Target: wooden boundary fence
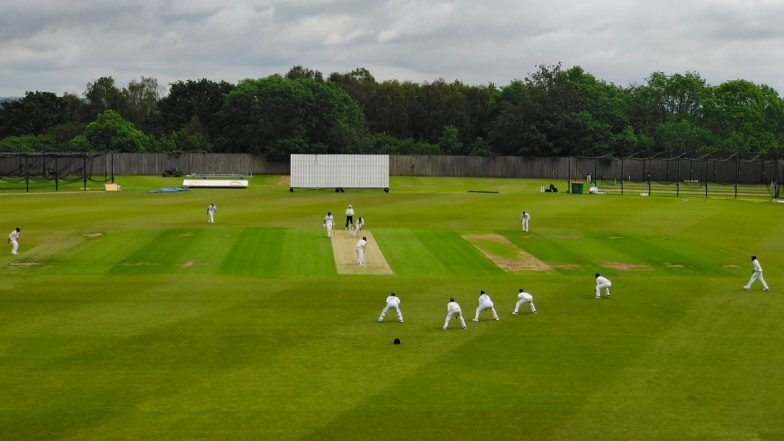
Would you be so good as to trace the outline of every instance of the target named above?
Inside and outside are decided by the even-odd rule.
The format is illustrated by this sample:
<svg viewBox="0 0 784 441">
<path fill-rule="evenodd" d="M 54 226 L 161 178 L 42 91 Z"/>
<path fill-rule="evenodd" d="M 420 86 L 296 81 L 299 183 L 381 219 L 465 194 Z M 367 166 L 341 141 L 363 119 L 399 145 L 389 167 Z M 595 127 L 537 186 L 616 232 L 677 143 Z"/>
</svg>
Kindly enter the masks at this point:
<svg viewBox="0 0 784 441">
<path fill-rule="evenodd" d="M 428 156 L 390 155 L 390 176 L 492 177 L 503 178 L 584 179 L 590 171 L 594 179 L 643 181 L 672 182 L 676 181 L 759 184 L 768 184 L 772 181 L 781 182 L 784 171 L 784 162 L 767 160 L 748 161 L 737 159 L 724 160 L 704 159 L 659 159 L 552 157 L 524 157 Z M 262 155 L 209 153 L 187 153 L 176 155 L 161 153 L 110 153 L 89 156 L 87 175 L 91 176 L 160 175 L 166 169 L 176 168 L 186 174 L 290 175 L 290 163 L 271 161 Z M 64 161 L 58 166 L 51 164 L 59 154 L 29 154 L 1 153 L 0 158 L 0 176 L 23 176 L 25 172 L 23 165 L 45 161 L 49 162 L 33 169 L 61 169 Z M 71 155 L 70 161 L 82 162 Z"/>
</svg>

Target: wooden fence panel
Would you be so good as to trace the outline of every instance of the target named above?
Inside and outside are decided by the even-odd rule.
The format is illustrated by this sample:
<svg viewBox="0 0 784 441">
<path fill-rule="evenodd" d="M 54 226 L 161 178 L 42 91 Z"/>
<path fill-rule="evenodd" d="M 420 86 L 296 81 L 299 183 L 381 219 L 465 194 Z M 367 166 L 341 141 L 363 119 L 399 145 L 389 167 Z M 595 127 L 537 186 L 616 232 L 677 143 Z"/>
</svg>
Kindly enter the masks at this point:
<svg viewBox="0 0 784 441">
<path fill-rule="evenodd" d="M 590 171 L 594 180 L 622 180 L 644 181 L 650 172 L 652 180 L 661 182 L 690 181 L 729 183 L 768 184 L 772 181 L 781 182 L 784 177 L 784 161 L 706 160 L 638 159 L 567 157 L 521 157 L 503 156 L 495 157 L 390 155 L 390 176 L 492 177 L 503 178 L 535 178 L 561 180 L 569 178 L 583 180 Z M 187 174 L 290 175 L 289 162 L 270 161 L 264 155 L 220 153 L 185 153 L 178 155 L 162 153 L 112 153 L 89 156 L 87 160 L 87 176 L 160 175 L 165 169 L 176 168 Z M 21 154 L 0 153 L 0 176 L 23 176 L 28 170 L 32 174 L 40 175 L 46 172 L 48 161 L 54 154 Z M 76 170 L 80 159 L 71 158 L 58 165 L 58 170 L 71 163 Z"/>
</svg>

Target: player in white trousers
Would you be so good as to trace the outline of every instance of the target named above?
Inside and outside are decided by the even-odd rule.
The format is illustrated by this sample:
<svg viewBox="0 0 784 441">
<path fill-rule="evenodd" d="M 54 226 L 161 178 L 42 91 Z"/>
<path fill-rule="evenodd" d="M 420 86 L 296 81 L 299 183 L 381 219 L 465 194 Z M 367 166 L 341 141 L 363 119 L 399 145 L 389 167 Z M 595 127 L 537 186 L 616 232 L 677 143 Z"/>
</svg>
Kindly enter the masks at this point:
<svg viewBox="0 0 784 441">
<path fill-rule="evenodd" d="M 19 245 L 18 242 L 19 236 L 21 231 L 19 227 L 16 227 L 9 235 L 8 239 L 8 243 L 12 244 L 12 249 L 11 254 L 14 255 L 18 255 L 18 249 Z"/>
<path fill-rule="evenodd" d="M 514 315 L 518 315 L 519 308 L 527 302 L 530 306 L 532 314 L 537 314 L 536 308 L 533 302 L 533 296 L 529 293 L 525 292 L 521 287 L 519 290 L 517 303 L 513 312 Z"/>
<path fill-rule="evenodd" d="M 362 266 L 366 266 L 365 257 L 365 248 L 367 244 L 367 239 L 363 236 L 357 243 L 355 247 L 356 252 L 358 257 L 358 265 Z"/>
<path fill-rule="evenodd" d="M 361 231 L 364 226 L 364 219 L 361 217 L 359 217 L 356 223 L 352 233 L 355 238 L 360 231 L 361 233 Z"/>
<path fill-rule="evenodd" d="M 383 309 L 378 319 L 378 323 L 383 322 L 386 314 L 390 309 L 394 309 L 396 311 L 397 317 L 400 323 L 403 323 L 403 318 L 402 313 L 399 306 L 400 300 L 393 291 L 386 299 L 386 305 Z"/>
<path fill-rule="evenodd" d="M 601 296 L 601 289 L 605 289 L 606 293 L 605 297 L 610 297 L 610 288 L 612 284 L 610 280 L 602 276 L 598 273 L 595 274 L 596 279 L 595 298 L 600 300 Z"/>
<path fill-rule="evenodd" d="M 217 209 L 216 205 L 214 203 L 210 203 L 208 206 L 207 212 L 208 216 L 208 223 L 214 223 L 214 216 Z"/>
<path fill-rule="evenodd" d="M 331 212 L 328 212 L 324 219 L 323 224 L 323 225 L 326 229 L 327 233 L 327 237 L 332 237 L 334 226 L 334 217 L 333 217 Z"/>
<path fill-rule="evenodd" d="M 749 290 L 754 282 L 754 281 L 759 280 L 763 287 L 763 291 L 768 291 L 769 287 L 763 277 L 763 271 L 759 262 L 755 256 L 751 256 L 752 263 L 753 269 L 753 273 L 748 283 L 744 287 L 745 290 Z"/>
<path fill-rule="evenodd" d="M 450 298 L 450 300 L 447 306 L 448 311 L 443 328 L 445 330 L 447 330 L 450 319 L 455 318 L 459 320 L 464 330 L 467 328 L 459 304 L 455 302 L 454 298 Z"/>
<path fill-rule="evenodd" d="M 529 223 L 531 218 L 530 214 L 525 211 L 523 211 L 521 215 L 521 231 L 526 232 L 528 232 L 529 228 Z"/>
<path fill-rule="evenodd" d="M 494 310 L 494 305 L 490 297 L 483 291 L 481 291 L 478 302 L 479 304 L 475 315 L 474 322 L 479 322 L 479 315 L 481 311 L 488 309 L 491 311 L 494 320 L 500 320 L 495 309 Z"/>
</svg>

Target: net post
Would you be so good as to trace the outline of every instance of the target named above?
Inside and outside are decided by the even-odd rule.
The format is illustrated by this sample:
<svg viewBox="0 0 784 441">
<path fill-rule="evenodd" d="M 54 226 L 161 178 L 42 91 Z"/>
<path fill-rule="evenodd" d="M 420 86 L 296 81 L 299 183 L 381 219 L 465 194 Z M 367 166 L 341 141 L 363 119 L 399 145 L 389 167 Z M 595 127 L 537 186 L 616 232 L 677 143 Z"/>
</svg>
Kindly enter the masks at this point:
<svg viewBox="0 0 784 441">
<path fill-rule="evenodd" d="M 665 160 L 665 166 L 666 170 L 665 177 L 666 175 L 665 181 L 668 182 L 669 182 L 669 167 L 670 161 L 666 159 Z"/>
<path fill-rule="evenodd" d="M 82 175 L 83 183 L 83 191 L 86 191 L 87 178 L 86 173 L 86 154 L 83 154 L 83 177 Z"/>
<path fill-rule="evenodd" d="M 708 176 L 707 178 L 708 172 L 708 160 L 706 157 L 705 164 L 705 174 L 704 178 L 705 190 L 705 196 L 707 199 L 708 195 Z"/>
<path fill-rule="evenodd" d="M 621 195 L 625 194 L 624 193 L 624 177 L 623 179 L 624 173 L 624 157 L 622 154 L 621 159 Z"/>
<path fill-rule="evenodd" d="M 734 198 L 737 199 L 738 186 L 739 182 L 739 158 L 740 157 L 736 156 L 736 172 L 735 177 L 734 194 Z"/>
<path fill-rule="evenodd" d="M 567 183 L 566 187 L 567 189 L 567 193 L 571 193 L 571 154 L 568 158 L 568 164 L 567 179 Z"/>
<path fill-rule="evenodd" d="M 680 158 L 678 158 L 677 160 L 676 158 L 677 170 L 676 190 L 676 197 L 679 197 L 679 184 L 681 179 L 680 168 Z"/>
<path fill-rule="evenodd" d="M 58 176 L 59 178 L 58 161 L 58 157 L 56 153 L 54 157 L 55 168 L 54 172 L 55 176 L 55 190 L 59 192 L 59 181 Z"/>
</svg>

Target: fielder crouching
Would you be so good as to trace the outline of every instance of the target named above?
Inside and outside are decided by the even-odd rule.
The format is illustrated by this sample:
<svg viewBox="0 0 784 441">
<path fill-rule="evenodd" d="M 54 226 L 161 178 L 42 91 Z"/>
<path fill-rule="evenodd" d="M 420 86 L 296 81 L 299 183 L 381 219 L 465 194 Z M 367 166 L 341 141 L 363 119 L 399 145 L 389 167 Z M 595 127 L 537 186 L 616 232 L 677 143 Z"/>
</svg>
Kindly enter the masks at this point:
<svg viewBox="0 0 784 441">
<path fill-rule="evenodd" d="M 402 313 L 399 306 L 400 300 L 393 291 L 387 298 L 386 301 L 386 305 L 383 309 L 378 319 L 379 323 L 383 322 L 386 314 L 390 309 L 394 309 L 396 311 L 397 317 L 400 323 L 403 323 L 403 318 Z"/>
<path fill-rule="evenodd" d="M 449 322 L 453 317 L 459 320 L 464 330 L 467 328 L 466 324 L 462 315 L 461 309 L 458 303 L 455 302 L 454 298 L 450 298 L 450 300 L 447 306 L 448 311 L 443 328 L 444 330 L 448 329 Z"/>
<path fill-rule="evenodd" d="M 500 320 L 495 309 L 494 310 L 494 305 L 490 297 L 482 290 L 479 297 L 477 310 L 476 311 L 475 318 L 473 319 L 474 323 L 479 321 L 479 316 L 481 311 L 489 309 L 491 312 L 494 320 Z"/>
</svg>

